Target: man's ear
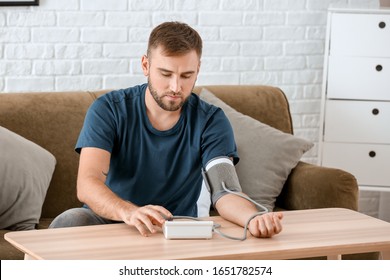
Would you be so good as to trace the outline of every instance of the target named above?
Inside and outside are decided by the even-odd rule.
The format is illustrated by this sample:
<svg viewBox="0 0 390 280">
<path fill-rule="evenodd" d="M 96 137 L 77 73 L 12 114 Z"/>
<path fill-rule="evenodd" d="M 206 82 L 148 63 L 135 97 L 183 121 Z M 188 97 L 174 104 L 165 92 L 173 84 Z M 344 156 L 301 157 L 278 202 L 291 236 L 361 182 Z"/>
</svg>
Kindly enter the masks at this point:
<svg viewBox="0 0 390 280">
<path fill-rule="evenodd" d="M 149 76 L 149 70 L 150 66 L 149 59 L 146 55 L 143 55 L 141 60 L 141 64 L 143 72 L 145 76 Z"/>
</svg>

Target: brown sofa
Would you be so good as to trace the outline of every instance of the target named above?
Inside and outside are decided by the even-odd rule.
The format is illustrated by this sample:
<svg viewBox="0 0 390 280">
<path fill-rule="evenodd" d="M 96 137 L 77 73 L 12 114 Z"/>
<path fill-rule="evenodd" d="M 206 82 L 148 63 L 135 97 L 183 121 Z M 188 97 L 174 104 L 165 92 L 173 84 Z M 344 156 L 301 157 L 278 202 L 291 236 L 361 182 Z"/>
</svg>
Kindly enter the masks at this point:
<svg viewBox="0 0 390 280">
<path fill-rule="evenodd" d="M 78 155 L 73 149 L 83 122 L 86 111 L 92 102 L 99 96 L 108 91 L 90 92 L 81 92 L 19 93 L 8 93 L 0 94 L 0 125 L 34 142 L 52 153 L 58 161 L 44 202 L 40 221 L 36 228 L 40 229 L 47 228 L 52 219 L 65 210 L 73 207 L 77 207 L 81 205 L 76 196 L 76 180 L 78 164 Z M 339 207 L 357 210 L 358 204 L 358 187 L 354 176 L 341 170 L 316 166 L 308 163 L 299 162 L 290 175 L 276 203 L 278 209 L 290 210 L 333 207 Z M 293 130 L 288 101 L 282 91 L 278 88 L 266 86 L 230 86 L 207 86 L 214 94 L 238 111 L 250 116 L 284 132 L 293 134 Z M 1 237 L 0 244 L 0 259 L 22 259 L 23 255 Z M 371 259 L 379 257 L 375 252 L 367 254 L 350 255 L 345 258 Z M 195 92 L 199 93 L 202 87 L 195 87 Z M 0 230 L 2 237 L 8 230 Z"/>
</svg>

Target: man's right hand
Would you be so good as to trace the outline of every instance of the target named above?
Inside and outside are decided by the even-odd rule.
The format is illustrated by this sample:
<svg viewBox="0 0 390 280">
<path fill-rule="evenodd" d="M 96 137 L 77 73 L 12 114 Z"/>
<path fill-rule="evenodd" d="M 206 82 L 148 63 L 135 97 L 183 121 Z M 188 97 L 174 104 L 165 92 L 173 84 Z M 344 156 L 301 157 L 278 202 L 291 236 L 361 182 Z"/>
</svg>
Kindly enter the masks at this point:
<svg viewBox="0 0 390 280">
<path fill-rule="evenodd" d="M 163 225 L 167 218 L 171 218 L 172 214 L 168 210 L 161 206 L 155 205 L 147 205 L 145 206 L 136 208 L 136 209 L 129 212 L 123 210 L 122 219 L 126 224 L 136 227 L 140 234 L 146 237 L 151 233 L 156 233 L 156 226 L 160 227 Z"/>
</svg>

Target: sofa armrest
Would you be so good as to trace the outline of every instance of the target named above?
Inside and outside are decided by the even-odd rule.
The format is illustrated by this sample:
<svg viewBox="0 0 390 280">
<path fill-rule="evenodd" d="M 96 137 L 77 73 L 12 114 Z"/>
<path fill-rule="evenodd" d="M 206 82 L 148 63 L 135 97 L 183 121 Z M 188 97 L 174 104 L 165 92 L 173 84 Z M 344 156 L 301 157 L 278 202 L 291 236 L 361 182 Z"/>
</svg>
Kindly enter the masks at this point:
<svg viewBox="0 0 390 280">
<path fill-rule="evenodd" d="M 351 174 L 343 170 L 319 166 L 303 162 L 299 162 L 297 166 L 293 169 L 286 182 L 281 194 L 278 198 L 276 203 L 277 207 L 288 210 L 295 210 L 319 208 L 327 208 L 334 207 L 351 209 L 357 211 L 358 207 L 358 197 L 359 193 L 356 178 Z"/>
</svg>

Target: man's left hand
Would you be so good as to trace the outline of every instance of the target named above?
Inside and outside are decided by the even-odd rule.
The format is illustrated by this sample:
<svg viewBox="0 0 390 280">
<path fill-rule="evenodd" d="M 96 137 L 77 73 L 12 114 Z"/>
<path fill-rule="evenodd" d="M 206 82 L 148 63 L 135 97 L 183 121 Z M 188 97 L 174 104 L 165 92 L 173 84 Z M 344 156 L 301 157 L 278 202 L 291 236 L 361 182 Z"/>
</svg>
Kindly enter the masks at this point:
<svg viewBox="0 0 390 280">
<path fill-rule="evenodd" d="M 264 214 L 260 216 L 257 216 L 250 221 L 248 228 L 250 232 L 254 237 L 265 238 L 269 238 L 281 232 L 282 230 L 282 226 L 281 221 L 283 218 L 283 213 L 279 212 L 269 212 L 271 213 Z"/>
</svg>

